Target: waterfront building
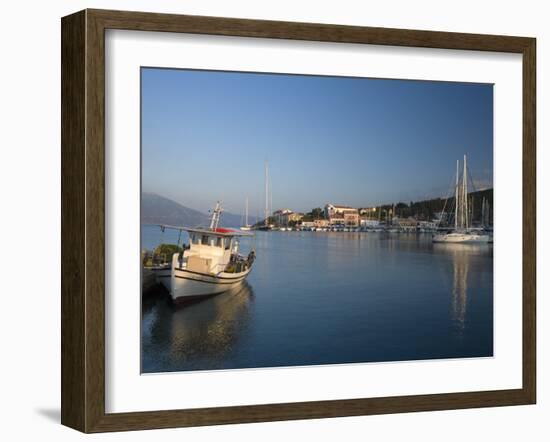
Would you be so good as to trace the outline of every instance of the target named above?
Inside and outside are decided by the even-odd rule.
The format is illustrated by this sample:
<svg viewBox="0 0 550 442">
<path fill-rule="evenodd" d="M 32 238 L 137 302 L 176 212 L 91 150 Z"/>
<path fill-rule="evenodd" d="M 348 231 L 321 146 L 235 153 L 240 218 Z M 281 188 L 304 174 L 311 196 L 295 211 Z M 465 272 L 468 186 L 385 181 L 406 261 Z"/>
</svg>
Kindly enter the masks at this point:
<svg viewBox="0 0 550 442">
<path fill-rule="evenodd" d="M 418 227 L 422 229 L 436 229 L 437 227 L 437 221 L 418 221 Z"/>
<path fill-rule="evenodd" d="M 325 219 L 316 219 L 318 220 L 314 220 L 313 223 L 314 227 L 319 228 L 324 228 L 329 226 L 329 220 Z"/>
<path fill-rule="evenodd" d="M 345 220 L 344 216 L 339 214 L 336 214 L 328 218 L 329 224 L 329 225 L 334 226 L 343 225 L 345 224 Z"/>
<path fill-rule="evenodd" d="M 362 216 L 360 219 L 360 226 L 363 227 L 370 227 L 375 228 L 380 226 L 380 221 L 378 220 L 372 219 Z"/>
<path fill-rule="evenodd" d="M 366 216 L 368 217 L 369 216 L 372 218 L 376 213 L 378 209 L 376 208 L 378 207 L 370 207 L 366 208 L 361 208 L 357 210 L 359 210 L 359 214 L 363 217 Z"/>
<path fill-rule="evenodd" d="M 336 225 L 359 226 L 359 213 L 358 209 L 348 206 L 331 204 L 326 204 L 324 209 L 325 217 L 328 220 L 330 225 Z"/>
<path fill-rule="evenodd" d="M 410 229 L 415 229 L 418 225 L 418 221 L 414 218 L 413 217 L 403 218 L 394 217 L 392 221 L 392 224 L 401 228 L 409 230 Z"/>
<path fill-rule="evenodd" d="M 277 221 L 281 225 L 288 226 L 292 222 L 299 222 L 303 218 L 303 214 L 294 212 L 290 209 L 281 209 L 274 212 L 273 216 Z"/>
<path fill-rule="evenodd" d="M 292 213 L 287 213 L 283 215 L 281 219 L 284 224 L 288 226 L 290 222 L 299 222 L 303 218 L 303 214 L 299 213 L 291 212 Z"/>
<path fill-rule="evenodd" d="M 359 220 L 360 220 L 358 211 L 354 211 L 356 212 L 345 212 L 344 215 L 344 224 L 347 226 L 351 226 L 355 227 L 359 226 Z"/>
<path fill-rule="evenodd" d="M 294 212 L 290 209 L 286 209 L 280 209 L 273 212 L 273 216 L 278 217 L 278 216 L 282 216 Z"/>
<path fill-rule="evenodd" d="M 358 209 L 349 206 L 341 205 L 337 205 L 329 203 L 327 203 L 324 208 L 325 216 L 328 220 L 331 217 L 335 216 L 336 214 L 340 214 L 342 215 L 347 212 L 351 212 L 358 213 Z"/>
</svg>

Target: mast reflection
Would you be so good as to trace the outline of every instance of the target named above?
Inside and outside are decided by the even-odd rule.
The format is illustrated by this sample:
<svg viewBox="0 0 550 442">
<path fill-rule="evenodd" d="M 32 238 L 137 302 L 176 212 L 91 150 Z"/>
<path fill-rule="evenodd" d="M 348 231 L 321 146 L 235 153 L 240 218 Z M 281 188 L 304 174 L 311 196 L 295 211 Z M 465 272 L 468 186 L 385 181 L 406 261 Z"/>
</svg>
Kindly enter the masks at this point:
<svg viewBox="0 0 550 442">
<path fill-rule="evenodd" d="M 487 253 L 490 246 L 482 244 L 449 244 L 439 243 L 434 245 L 434 252 L 439 253 L 443 253 L 451 258 L 452 261 L 453 283 L 451 291 L 451 318 L 459 335 L 462 335 L 466 325 L 467 316 L 468 298 L 473 295 L 469 291 L 469 281 L 471 272 L 475 257 Z"/>
</svg>

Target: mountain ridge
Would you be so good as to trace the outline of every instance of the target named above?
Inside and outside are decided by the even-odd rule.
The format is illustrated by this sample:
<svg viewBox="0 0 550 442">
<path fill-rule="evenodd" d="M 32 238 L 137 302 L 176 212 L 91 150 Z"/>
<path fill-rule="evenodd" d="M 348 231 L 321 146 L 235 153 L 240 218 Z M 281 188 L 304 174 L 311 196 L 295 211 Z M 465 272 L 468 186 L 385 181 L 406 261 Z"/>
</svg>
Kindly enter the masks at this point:
<svg viewBox="0 0 550 442">
<path fill-rule="evenodd" d="M 194 209 L 190 208 L 170 199 L 155 193 L 149 192 L 142 192 L 141 199 L 141 224 L 165 224 L 186 226 L 190 227 L 205 226 L 209 225 L 211 216 Z M 242 223 L 242 216 L 228 212 L 223 212 L 220 225 L 230 227 L 239 227 Z M 249 221 L 251 225 L 256 221 L 254 217 L 250 217 Z"/>
</svg>

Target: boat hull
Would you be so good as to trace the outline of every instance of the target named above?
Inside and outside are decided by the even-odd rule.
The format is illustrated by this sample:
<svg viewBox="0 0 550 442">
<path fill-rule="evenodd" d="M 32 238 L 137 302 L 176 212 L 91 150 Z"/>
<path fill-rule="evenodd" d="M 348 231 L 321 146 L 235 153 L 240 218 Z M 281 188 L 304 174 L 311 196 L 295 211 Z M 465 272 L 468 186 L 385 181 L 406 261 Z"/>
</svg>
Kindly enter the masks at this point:
<svg viewBox="0 0 550 442">
<path fill-rule="evenodd" d="M 171 276 L 171 265 L 168 263 L 164 264 L 148 267 L 144 267 L 142 273 L 142 289 L 145 291 L 157 284 L 164 286 L 170 292 Z"/>
<path fill-rule="evenodd" d="M 155 274 L 156 282 L 164 287 L 169 291 L 171 290 L 171 267 L 168 263 L 168 265 L 162 267 L 158 267 L 153 270 Z"/>
<path fill-rule="evenodd" d="M 438 234 L 434 235 L 432 239 L 434 243 L 449 243 L 472 244 L 489 243 L 490 239 L 489 235 L 466 233 L 451 233 L 449 234 Z"/>
<path fill-rule="evenodd" d="M 218 275 L 211 275 L 174 268 L 172 274 L 170 292 L 173 301 L 179 303 L 198 298 L 215 295 L 237 287 L 245 281 L 247 276 L 251 269 L 249 268 L 243 272 L 239 273 L 222 273 Z"/>
</svg>

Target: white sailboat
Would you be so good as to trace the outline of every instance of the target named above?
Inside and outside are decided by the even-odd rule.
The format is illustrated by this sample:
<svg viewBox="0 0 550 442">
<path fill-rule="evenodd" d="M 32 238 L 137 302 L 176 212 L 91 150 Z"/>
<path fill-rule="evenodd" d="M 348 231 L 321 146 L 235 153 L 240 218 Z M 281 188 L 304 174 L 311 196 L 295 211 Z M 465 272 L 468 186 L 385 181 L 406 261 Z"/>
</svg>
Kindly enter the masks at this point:
<svg viewBox="0 0 550 442">
<path fill-rule="evenodd" d="M 213 211 L 210 228 L 195 228 L 172 226 L 162 226 L 164 227 L 189 232 L 190 244 L 180 252 L 173 254 L 170 269 L 170 278 L 159 277 L 159 281 L 169 292 L 174 302 L 179 303 L 227 291 L 243 283 L 250 272 L 255 258 L 255 250 L 251 251 L 247 257 L 239 254 L 238 236 L 251 236 L 251 234 L 225 228 L 218 227 L 222 210 L 219 201 Z"/>
<path fill-rule="evenodd" d="M 451 232 L 433 235 L 432 239 L 434 243 L 459 243 L 463 244 L 468 243 L 478 244 L 481 243 L 489 243 L 490 237 L 482 232 L 471 229 L 470 208 L 468 200 L 468 183 L 467 160 L 466 155 L 464 155 L 463 172 L 461 182 L 459 176 L 459 161 L 457 160 L 455 195 L 455 213 L 454 228 Z"/>
<path fill-rule="evenodd" d="M 240 230 L 245 231 L 249 231 L 253 228 L 252 227 L 249 223 L 248 218 L 248 198 L 247 196 L 245 203 L 245 221 L 244 225 L 240 227 Z"/>
</svg>

